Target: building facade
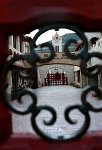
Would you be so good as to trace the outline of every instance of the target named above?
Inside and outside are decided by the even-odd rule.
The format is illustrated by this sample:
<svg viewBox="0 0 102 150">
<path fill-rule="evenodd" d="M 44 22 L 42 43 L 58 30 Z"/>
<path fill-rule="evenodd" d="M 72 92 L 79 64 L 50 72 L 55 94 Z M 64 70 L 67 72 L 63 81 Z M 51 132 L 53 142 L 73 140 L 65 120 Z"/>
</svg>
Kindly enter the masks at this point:
<svg viewBox="0 0 102 150">
<path fill-rule="evenodd" d="M 100 84 L 98 85 L 102 85 L 101 82 L 102 77 L 101 72 L 95 79 L 89 78 L 88 78 L 81 73 L 80 66 L 80 60 L 74 60 L 74 61 L 67 57 L 64 51 L 64 46 L 67 40 L 74 37 L 77 41 L 75 45 L 71 45 L 70 50 L 71 53 L 74 54 L 78 53 L 82 47 L 82 42 L 78 36 L 74 33 L 66 34 L 62 36 L 60 36 L 57 31 L 54 36 L 52 36 L 52 41 L 48 41 L 53 45 L 55 53 L 54 59 L 49 62 L 45 63 L 41 63 L 37 62 L 36 65 L 37 69 L 35 74 L 33 78 L 31 80 L 27 80 L 20 77 L 18 73 L 20 69 L 23 73 L 29 73 L 31 66 L 25 61 L 21 61 L 21 60 L 16 62 L 11 69 L 11 71 L 9 71 L 8 78 L 9 83 L 13 90 L 18 88 L 28 86 L 26 87 L 31 87 L 35 88 L 44 86 L 55 85 L 72 85 L 76 87 L 85 87 L 86 85 L 94 83 L 95 85 Z M 29 54 L 30 52 L 30 44 L 31 38 L 26 36 L 15 36 L 11 35 L 9 38 L 9 55 L 8 60 L 16 55 Z M 102 44 L 102 37 L 101 33 L 85 33 L 86 36 L 88 40 L 89 45 L 89 49 L 87 50 L 91 53 L 92 52 L 101 52 Z M 46 59 L 50 54 L 48 48 L 45 48 L 41 49 L 39 44 L 38 47 L 35 49 L 37 54 L 42 58 Z M 93 58 L 87 63 L 87 67 L 89 71 L 97 64 L 101 64 L 102 62 L 96 58 Z"/>
<path fill-rule="evenodd" d="M 20 61 L 16 61 L 13 65 L 7 76 L 7 80 L 9 87 L 10 89 L 11 87 L 11 91 L 25 86 L 30 86 L 31 82 L 31 80 L 24 79 L 19 75 L 19 71 L 22 71 L 24 73 L 28 73 L 31 67 L 26 61 L 18 60 Z M 8 50 L 9 55 L 7 59 L 8 62 L 9 60 L 17 55 L 19 55 L 28 54 L 30 51 L 30 42 L 31 38 L 30 37 L 22 36 L 24 35 L 20 36 L 10 35 L 8 41 L 9 41 Z"/>
<path fill-rule="evenodd" d="M 95 57 L 92 57 L 91 60 L 90 59 L 87 65 L 88 71 L 91 72 L 96 69 L 94 68 L 98 66 L 96 65 L 100 65 L 100 70 L 98 75 L 97 75 L 93 78 L 88 78 L 88 84 L 94 85 L 102 87 L 102 60 L 99 59 Z M 90 43 L 90 47 L 89 51 L 90 53 L 97 52 L 102 53 L 102 33 L 97 34 L 99 35 L 93 37 L 92 39 L 91 37 Z"/>
</svg>

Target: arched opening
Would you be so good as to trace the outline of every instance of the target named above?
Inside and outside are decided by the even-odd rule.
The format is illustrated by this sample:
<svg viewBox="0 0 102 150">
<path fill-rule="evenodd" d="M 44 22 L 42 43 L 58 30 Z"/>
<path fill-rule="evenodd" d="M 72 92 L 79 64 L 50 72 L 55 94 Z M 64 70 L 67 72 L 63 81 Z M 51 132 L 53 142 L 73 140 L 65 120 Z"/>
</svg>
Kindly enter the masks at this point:
<svg viewBox="0 0 102 150">
<path fill-rule="evenodd" d="M 64 71 L 63 69 L 54 67 L 54 68 L 51 69 L 46 73 L 45 78 L 45 86 L 59 85 L 68 85 L 68 79 L 67 75 Z"/>
<path fill-rule="evenodd" d="M 90 46 L 96 45 L 96 41 L 100 38 L 96 37 L 92 37 L 94 38 L 91 38 L 89 42 Z"/>
</svg>

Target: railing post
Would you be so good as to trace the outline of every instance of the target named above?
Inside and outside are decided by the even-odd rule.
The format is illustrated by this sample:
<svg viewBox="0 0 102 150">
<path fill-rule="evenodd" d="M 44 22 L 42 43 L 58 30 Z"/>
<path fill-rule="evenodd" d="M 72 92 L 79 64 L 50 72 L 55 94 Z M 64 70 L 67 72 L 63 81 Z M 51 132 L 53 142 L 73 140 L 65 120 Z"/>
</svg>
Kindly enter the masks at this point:
<svg viewBox="0 0 102 150">
<path fill-rule="evenodd" d="M 11 118 L 11 114 L 4 105 L 3 102 L 3 100 L 1 90 L 0 91 L 0 144 L 4 143 L 10 135 L 12 132 L 12 125 Z M 8 36 L 0 32 L 0 83 L 1 83 L 2 72 L 3 70 L 4 64 L 6 60 L 8 53 Z M 2 84 L 1 86 L 0 84 L 0 89 L 1 89 Z"/>
</svg>

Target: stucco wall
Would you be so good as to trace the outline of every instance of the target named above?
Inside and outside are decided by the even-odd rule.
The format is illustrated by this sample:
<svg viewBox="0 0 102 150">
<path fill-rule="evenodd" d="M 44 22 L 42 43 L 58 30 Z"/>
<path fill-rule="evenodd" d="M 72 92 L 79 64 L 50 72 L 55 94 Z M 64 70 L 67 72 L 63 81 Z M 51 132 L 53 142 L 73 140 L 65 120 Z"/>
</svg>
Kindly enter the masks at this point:
<svg viewBox="0 0 102 150">
<path fill-rule="evenodd" d="M 68 78 L 68 84 L 74 84 L 74 66 L 70 65 L 65 65 L 56 64 L 52 65 L 48 65 L 38 66 L 38 71 L 40 75 L 41 79 L 37 79 L 41 81 L 40 85 L 39 85 L 40 87 L 43 83 L 44 86 L 44 81 L 46 73 L 51 69 L 54 67 L 63 69 L 66 74 Z"/>
</svg>

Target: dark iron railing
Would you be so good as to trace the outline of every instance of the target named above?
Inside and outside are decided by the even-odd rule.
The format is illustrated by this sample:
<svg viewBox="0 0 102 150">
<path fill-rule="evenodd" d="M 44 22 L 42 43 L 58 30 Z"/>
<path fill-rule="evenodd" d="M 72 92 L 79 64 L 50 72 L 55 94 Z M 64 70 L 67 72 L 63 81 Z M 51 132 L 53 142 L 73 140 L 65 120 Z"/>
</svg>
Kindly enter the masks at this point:
<svg viewBox="0 0 102 150">
<path fill-rule="evenodd" d="M 76 122 L 72 120 L 69 116 L 69 114 L 72 110 L 76 109 L 80 111 L 84 116 L 85 118 L 83 126 L 79 130 L 76 134 L 69 138 L 64 139 L 64 137 L 60 136 L 59 137 L 54 139 L 49 135 L 45 134 L 38 126 L 36 120 L 37 115 L 43 110 L 47 110 L 48 111 L 52 114 L 52 118 L 49 122 L 43 121 L 45 125 L 51 126 L 52 125 L 56 122 L 57 116 L 56 111 L 51 107 L 46 105 L 44 106 L 37 106 L 37 102 L 38 102 L 37 96 L 33 93 L 32 89 L 28 88 L 23 88 L 25 89 L 20 90 L 16 96 L 17 102 L 21 102 L 22 95 L 23 96 L 27 94 L 32 98 L 32 103 L 26 110 L 22 110 L 18 108 L 11 103 L 11 98 L 12 96 L 8 94 L 8 87 L 6 83 L 7 74 L 14 62 L 20 60 L 26 60 L 32 67 L 32 71 L 28 74 L 24 74 L 23 72 L 19 71 L 19 75 L 24 79 L 28 79 L 32 77 L 36 71 L 36 62 L 38 62 L 43 63 L 48 62 L 53 59 L 55 55 L 54 51 L 54 47 L 49 43 L 45 43 L 40 45 L 40 48 L 46 47 L 50 50 L 50 54 L 48 58 L 43 59 L 38 56 L 34 49 L 37 47 L 36 42 L 39 36 L 45 32 L 51 29 L 53 29 L 57 30 L 61 28 L 64 28 L 72 30 L 77 33 L 80 38 L 83 42 L 83 46 L 78 54 L 74 55 L 69 51 L 69 45 L 72 43 L 77 43 L 76 39 L 71 39 L 66 42 L 64 47 L 64 51 L 66 54 L 68 58 L 75 60 L 81 60 L 80 64 L 81 72 L 86 76 L 90 77 L 94 77 L 99 73 L 100 69 L 101 66 L 97 65 L 94 71 L 90 72 L 89 73 L 86 67 L 87 62 L 93 57 L 98 57 L 96 58 L 102 59 L 102 54 L 97 52 L 93 53 L 89 53 L 88 50 L 88 42 L 86 36 L 85 36 L 83 31 L 78 28 L 71 25 L 65 24 L 53 24 L 55 25 L 51 25 L 39 28 L 39 32 L 36 34 L 31 42 L 30 49 L 30 54 L 26 55 L 22 55 L 16 56 L 14 57 L 5 64 L 2 79 L 2 87 L 4 99 L 4 102 L 9 109 L 16 113 L 21 115 L 25 115 L 31 113 L 31 123 L 33 128 L 36 132 L 39 135 L 43 138 L 50 140 L 57 141 L 67 141 L 74 140 L 80 138 L 85 134 L 88 129 L 90 125 L 90 116 L 89 112 L 91 111 L 94 112 L 98 112 L 102 111 L 102 108 L 98 109 L 94 108 L 91 104 L 88 103 L 86 98 L 88 94 L 90 91 L 94 91 L 100 100 L 102 96 L 102 93 L 98 86 L 87 86 L 83 91 L 81 95 L 81 105 L 74 105 L 69 107 L 69 106 L 65 109 L 64 116 L 66 120 L 69 124 L 76 124 Z"/>
</svg>

